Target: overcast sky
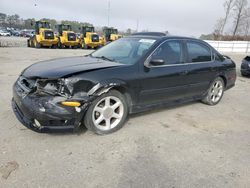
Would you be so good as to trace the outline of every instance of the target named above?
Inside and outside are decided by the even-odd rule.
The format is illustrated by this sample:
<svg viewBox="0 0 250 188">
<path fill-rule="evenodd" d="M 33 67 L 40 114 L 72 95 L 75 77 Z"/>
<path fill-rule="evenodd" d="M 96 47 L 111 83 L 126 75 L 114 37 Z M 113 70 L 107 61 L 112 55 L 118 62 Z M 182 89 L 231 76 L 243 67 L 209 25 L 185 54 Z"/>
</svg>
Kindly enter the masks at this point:
<svg viewBox="0 0 250 188">
<path fill-rule="evenodd" d="M 116 27 L 121 30 L 126 30 L 127 28 L 136 29 L 137 19 L 139 22 L 139 30 L 162 31 L 168 31 L 172 34 L 176 35 L 193 36 L 198 36 L 212 32 L 217 19 L 224 15 L 223 4 L 224 0 L 110 0 L 110 26 Z M 0 0 L 0 12 L 11 14 L 17 13 L 24 18 L 30 18 L 30 17 L 38 19 L 46 17 L 53 18 L 57 20 L 73 20 L 92 23 L 96 26 L 103 26 L 108 24 L 108 0 Z"/>
</svg>

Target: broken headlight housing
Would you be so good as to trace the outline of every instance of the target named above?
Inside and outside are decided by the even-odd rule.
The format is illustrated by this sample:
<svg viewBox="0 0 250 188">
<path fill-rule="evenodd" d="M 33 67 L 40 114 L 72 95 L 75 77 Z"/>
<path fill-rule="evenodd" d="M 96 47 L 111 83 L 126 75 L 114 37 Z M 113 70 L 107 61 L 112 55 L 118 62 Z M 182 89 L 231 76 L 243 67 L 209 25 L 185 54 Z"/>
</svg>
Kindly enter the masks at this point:
<svg viewBox="0 0 250 188">
<path fill-rule="evenodd" d="M 58 79 L 54 80 L 48 79 L 38 79 L 36 83 L 37 90 L 35 91 L 52 95 L 58 95 L 62 96 L 67 97 L 67 98 L 71 96 L 71 91 L 68 86 L 70 86 L 68 82 L 69 82 L 68 79 Z"/>
</svg>

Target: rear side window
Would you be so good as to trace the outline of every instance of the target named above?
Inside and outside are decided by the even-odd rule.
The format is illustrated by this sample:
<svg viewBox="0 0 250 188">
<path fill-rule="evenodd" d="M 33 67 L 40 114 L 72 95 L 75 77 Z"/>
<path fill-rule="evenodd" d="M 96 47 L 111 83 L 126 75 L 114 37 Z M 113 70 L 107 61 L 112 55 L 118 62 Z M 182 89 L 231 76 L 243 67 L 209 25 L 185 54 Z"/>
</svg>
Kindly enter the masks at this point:
<svg viewBox="0 0 250 188">
<path fill-rule="evenodd" d="M 210 48 L 205 45 L 195 42 L 187 42 L 188 59 L 188 63 L 202 62 L 206 62 L 211 61 L 211 52 Z"/>
<path fill-rule="evenodd" d="M 182 63 L 182 43 L 179 41 L 167 41 L 158 47 L 156 51 L 153 53 L 152 58 L 157 59 L 163 59 L 165 61 L 165 65 L 179 64 Z"/>
</svg>

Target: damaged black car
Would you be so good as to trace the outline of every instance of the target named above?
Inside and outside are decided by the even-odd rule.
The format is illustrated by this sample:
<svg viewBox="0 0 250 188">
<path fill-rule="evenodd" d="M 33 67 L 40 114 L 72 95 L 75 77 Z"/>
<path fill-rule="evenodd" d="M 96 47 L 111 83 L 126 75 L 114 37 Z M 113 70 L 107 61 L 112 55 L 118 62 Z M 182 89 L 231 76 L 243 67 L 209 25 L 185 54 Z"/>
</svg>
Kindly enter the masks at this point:
<svg viewBox="0 0 250 188">
<path fill-rule="evenodd" d="M 85 125 L 88 129 L 98 134 L 107 134 L 118 130 L 124 125 L 129 114 L 140 112 L 161 106 L 165 106 L 199 100 L 209 105 L 216 105 L 222 98 L 224 91 L 234 86 L 236 78 L 235 63 L 229 58 L 223 56 L 208 44 L 200 40 L 190 38 L 167 36 L 162 33 L 139 33 L 128 37 L 122 38 L 86 56 L 57 59 L 36 63 L 25 69 L 15 83 L 13 87 L 13 94 L 12 107 L 17 117 L 24 125 L 33 130 L 39 132 L 46 132 L 58 130 L 77 130 L 81 125 Z"/>
</svg>

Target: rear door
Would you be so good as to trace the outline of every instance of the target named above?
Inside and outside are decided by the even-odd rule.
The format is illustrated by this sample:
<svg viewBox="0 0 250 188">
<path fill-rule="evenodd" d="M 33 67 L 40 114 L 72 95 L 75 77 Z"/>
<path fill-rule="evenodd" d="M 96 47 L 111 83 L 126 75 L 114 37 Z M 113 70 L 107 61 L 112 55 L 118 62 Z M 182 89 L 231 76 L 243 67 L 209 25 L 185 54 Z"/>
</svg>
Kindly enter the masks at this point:
<svg viewBox="0 0 250 188">
<path fill-rule="evenodd" d="M 186 78 L 188 81 L 188 86 L 189 84 L 188 91 L 190 97 L 199 96 L 205 93 L 209 87 L 209 85 L 213 80 L 215 78 L 216 72 L 216 64 L 214 58 L 212 54 L 212 49 L 207 45 L 205 43 L 194 40 L 188 40 L 185 42 L 186 54 L 187 52 L 186 57 L 185 63 L 187 72 Z"/>
</svg>

